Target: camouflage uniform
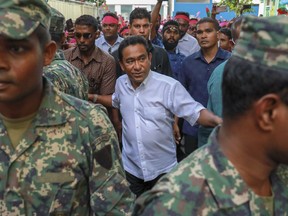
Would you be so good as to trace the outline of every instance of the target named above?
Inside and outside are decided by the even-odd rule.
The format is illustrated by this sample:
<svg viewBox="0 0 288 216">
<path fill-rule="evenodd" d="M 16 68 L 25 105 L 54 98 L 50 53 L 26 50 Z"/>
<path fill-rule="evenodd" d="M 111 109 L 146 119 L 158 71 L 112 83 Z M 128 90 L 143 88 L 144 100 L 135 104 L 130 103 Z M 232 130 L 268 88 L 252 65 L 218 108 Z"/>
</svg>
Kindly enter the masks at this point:
<svg viewBox="0 0 288 216">
<path fill-rule="evenodd" d="M 50 65 L 44 67 L 44 76 L 48 78 L 53 84 L 55 86 L 61 91 L 79 98 L 86 100 L 88 100 L 88 80 L 84 74 L 77 68 L 65 59 L 63 51 L 60 49 L 58 49 L 54 58 Z M 50 26 L 49 30 L 52 35 L 57 35 L 60 41 L 64 33 L 64 27 L 65 17 L 60 12 L 53 8 L 51 8 L 51 19 Z"/>
<path fill-rule="evenodd" d="M 44 67 L 44 76 L 48 78 L 53 84 L 55 86 L 61 91 L 79 98 L 86 100 L 88 100 L 88 81 L 85 75 L 78 69 L 65 59 L 64 55 L 62 50 L 57 50 L 57 51 L 53 60 L 50 65 Z"/>
<path fill-rule="evenodd" d="M 129 213 L 133 198 L 126 182 L 121 159 L 116 134 L 106 114 L 100 106 L 96 106 L 62 93 L 52 88 L 50 84 L 46 82 L 45 93 L 42 103 L 32 124 L 15 150 L 13 149 L 6 130 L 0 118 L 0 161 L 0 212 L 0 216 L 45 215 L 92 215 L 92 213 L 99 215 L 124 215 Z"/>
<path fill-rule="evenodd" d="M 173 170 L 162 178 L 151 191 L 146 192 L 136 201 L 136 205 L 133 215 L 203 215 L 207 216 L 218 215 L 248 216 L 249 215 L 270 215 L 266 209 L 262 199 L 253 192 L 245 183 L 233 165 L 222 152 L 216 139 L 218 131 L 216 131 L 209 140 L 210 144 L 204 146 L 193 153 L 185 159 Z M 274 216 L 283 216 L 288 215 L 288 187 L 279 178 L 278 174 L 272 172 L 271 179 L 272 188 L 274 196 Z"/>
<path fill-rule="evenodd" d="M 69 215 L 125 215 L 130 214 L 130 210 L 134 197 L 129 190 L 122 164 L 116 133 L 112 125 L 102 107 L 93 105 L 88 102 L 60 92 L 44 77 L 43 81 L 44 85 L 41 103 L 30 126 L 26 131 L 15 149 L 13 147 L 2 119 L 0 118 L 0 216 Z M 49 29 L 50 15 L 50 10 L 45 0 L 0 0 L 0 36 L 4 35 L 11 40 L 28 38 L 40 24 L 45 28 Z M 39 40 L 39 44 L 35 47 L 40 48 Z"/>
</svg>

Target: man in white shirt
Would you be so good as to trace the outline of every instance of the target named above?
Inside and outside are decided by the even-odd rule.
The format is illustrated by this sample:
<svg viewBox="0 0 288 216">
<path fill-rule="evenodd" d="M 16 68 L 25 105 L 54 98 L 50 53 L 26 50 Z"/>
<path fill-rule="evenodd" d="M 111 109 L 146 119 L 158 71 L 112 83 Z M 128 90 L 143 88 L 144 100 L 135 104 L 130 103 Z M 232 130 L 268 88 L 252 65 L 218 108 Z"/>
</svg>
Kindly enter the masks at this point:
<svg viewBox="0 0 288 216">
<path fill-rule="evenodd" d="M 177 12 L 174 18 L 179 24 L 179 27 L 181 39 L 179 41 L 177 48 L 180 52 L 182 54 L 186 56 L 188 56 L 200 50 L 200 47 L 196 39 L 192 36 L 187 33 L 188 28 L 190 19 L 189 18 L 189 13 L 185 12 Z"/>
<path fill-rule="evenodd" d="M 144 192 L 152 188 L 160 177 L 171 170 L 177 164 L 176 151 L 176 146 L 173 134 L 173 129 L 174 115 L 185 118 L 193 126 L 196 122 L 203 125 L 218 125 L 222 120 L 208 111 L 199 103 L 195 101 L 178 81 L 172 78 L 150 70 L 151 58 L 152 57 L 146 40 L 140 36 L 131 36 L 122 41 L 118 49 L 120 65 L 122 69 L 126 74 L 118 78 L 116 83 L 115 92 L 112 97 L 99 95 L 97 102 L 120 109 L 122 116 L 122 142 L 123 146 L 122 155 L 124 167 L 127 179 L 131 183 L 130 190 L 138 196 Z"/>
<path fill-rule="evenodd" d="M 114 51 L 118 49 L 119 45 L 123 39 L 118 35 L 118 31 L 120 27 L 119 23 L 119 19 L 117 15 L 114 13 L 108 12 L 104 14 L 102 20 L 102 26 L 101 24 L 103 35 L 100 37 L 95 41 L 95 45 L 101 49 L 109 53 L 110 54 Z"/>
</svg>

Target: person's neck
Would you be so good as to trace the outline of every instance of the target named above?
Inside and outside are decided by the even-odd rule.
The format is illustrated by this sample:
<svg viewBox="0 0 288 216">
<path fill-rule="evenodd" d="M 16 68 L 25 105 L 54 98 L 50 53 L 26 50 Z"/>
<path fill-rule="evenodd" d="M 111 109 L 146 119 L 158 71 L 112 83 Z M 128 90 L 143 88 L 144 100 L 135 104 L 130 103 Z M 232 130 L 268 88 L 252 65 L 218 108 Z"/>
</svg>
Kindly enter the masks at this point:
<svg viewBox="0 0 288 216">
<path fill-rule="evenodd" d="M 118 36 L 111 38 L 105 38 L 106 42 L 110 45 L 113 46 L 117 40 Z"/>
<path fill-rule="evenodd" d="M 218 49 L 218 45 L 215 45 L 215 46 L 205 49 L 206 48 L 201 48 L 201 53 L 202 51 L 203 56 L 207 62 L 208 63 L 210 63 L 215 57 L 217 53 L 219 48 Z"/>
<path fill-rule="evenodd" d="M 271 187 L 270 176 L 271 172 L 277 168 L 277 164 L 268 157 L 266 151 L 265 153 L 265 148 L 261 148 L 262 144 L 264 145 L 265 139 L 260 139 L 266 135 L 260 134 L 255 134 L 251 135 L 248 130 L 242 129 L 240 133 L 238 129 L 246 126 L 244 125 L 239 125 L 235 126 L 230 124 L 226 125 L 223 122 L 223 125 L 220 129 L 218 137 L 220 147 L 224 154 L 235 167 L 244 181 L 251 189 L 256 194 L 260 196 L 272 196 L 272 191 Z"/>
<path fill-rule="evenodd" d="M 85 63 L 89 60 L 96 47 L 95 46 L 94 44 L 93 48 L 90 49 L 85 52 L 81 51 L 80 52 L 81 56 L 83 59 Z"/>
</svg>

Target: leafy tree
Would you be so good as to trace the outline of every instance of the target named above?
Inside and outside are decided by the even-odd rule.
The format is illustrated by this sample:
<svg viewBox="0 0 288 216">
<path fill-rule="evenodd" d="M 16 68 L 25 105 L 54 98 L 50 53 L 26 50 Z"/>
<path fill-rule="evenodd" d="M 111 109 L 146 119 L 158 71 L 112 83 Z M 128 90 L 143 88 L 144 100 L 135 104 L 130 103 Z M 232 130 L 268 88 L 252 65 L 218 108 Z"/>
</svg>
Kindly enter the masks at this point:
<svg viewBox="0 0 288 216">
<path fill-rule="evenodd" d="M 226 5 L 230 8 L 229 9 L 235 12 L 237 16 L 238 16 L 245 12 L 250 12 L 254 10 L 251 8 L 252 2 L 254 0 L 221 0 L 218 5 Z"/>
</svg>

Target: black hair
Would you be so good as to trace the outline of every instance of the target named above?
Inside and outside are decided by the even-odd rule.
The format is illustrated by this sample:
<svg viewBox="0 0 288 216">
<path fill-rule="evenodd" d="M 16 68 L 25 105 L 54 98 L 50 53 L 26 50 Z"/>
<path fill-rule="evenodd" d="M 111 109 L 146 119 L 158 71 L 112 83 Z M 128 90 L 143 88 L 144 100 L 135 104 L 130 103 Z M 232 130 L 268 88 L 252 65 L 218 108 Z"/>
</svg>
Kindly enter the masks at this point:
<svg viewBox="0 0 288 216">
<path fill-rule="evenodd" d="M 253 103 L 265 95 L 271 93 L 278 94 L 281 99 L 284 103 L 288 105 L 288 76 L 287 71 L 274 69 L 264 66 L 260 64 L 250 62 L 242 59 L 236 56 L 232 56 L 228 61 L 224 69 L 222 88 L 223 96 L 223 117 L 230 119 L 236 118 L 242 115 L 249 110 Z"/>
<path fill-rule="evenodd" d="M 165 27 L 169 26 L 174 25 L 172 26 L 177 26 L 179 29 L 179 23 L 177 21 L 173 20 L 168 20 L 170 21 L 165 22 L 162 29 L 162 35 L 167 28 Z"/>
<path fill-rule="evenodd" d="M 98 23 L 97 21 L 93 16 L 89 15 L 83 15 L 79 17 L 78 17 L 75 22 L 75 26 L 78 25 L 84 25 L 89 26 L 94 28 L 95 32 L 97 31 L 98 27 Z"/>
<path fill-rule="evenodd" d="M 106 12 L 103 16 L 102 19 L 103 21 L 103 18 L 107 16 L 111 16 L 118 20 L 119 20 L 119 17 L 114 13 L 110 12 Z"/>
<path fill-rule="evenodd" d="M 135 45 L 139 44 L 144 46 L 148 54 L 149 54 L 149 47 L 147 41 L 144 37 L 140 36 L 129 36 L 123 40 L 120 44 L 118 49 L 119 61 L 121 61 L 122 63 L 123 57 L 123 50 L 127 47 L 131 45 Z"/>
<path fill-rule="evenodd" d="M 229 40 L 232 39 L 231 29 L 224 27 L 225 28 L 220 28 L 219 32 L 220 32 L 227 36 Z"/>
<path fill-rule="evenodd" d="M 35 32 L 36 36 L 38 39 L 42 50 L 44 50 L 45 46 L 51 41 L 51 36 L 49 30 L 40 24 L 36 29 Z"/>
<path fill-rule="evenodd" d="M 197 22 L 196 26 L 197 28 L 199 24 L 205 23 L 209 22 L 207 23 L 212 23 L 214 27 L 214 28 L 217 32 L 220 28 L 218 21 L 210 17 L 205 17 L 201 19 Z"/>
<path fill-rule="evenodd" d="M 130 14 L 129 18 L 129 22 L 130 26 L 132 24 L 134 19 L 148 19 L 150 23 L 151 21 L 151 16 L 149 12 L 148 13 L 147 9 L 143 8 L 135 8 Z"/>
</svg>

